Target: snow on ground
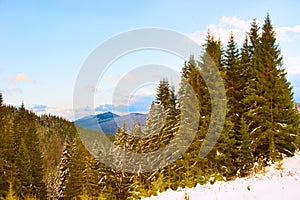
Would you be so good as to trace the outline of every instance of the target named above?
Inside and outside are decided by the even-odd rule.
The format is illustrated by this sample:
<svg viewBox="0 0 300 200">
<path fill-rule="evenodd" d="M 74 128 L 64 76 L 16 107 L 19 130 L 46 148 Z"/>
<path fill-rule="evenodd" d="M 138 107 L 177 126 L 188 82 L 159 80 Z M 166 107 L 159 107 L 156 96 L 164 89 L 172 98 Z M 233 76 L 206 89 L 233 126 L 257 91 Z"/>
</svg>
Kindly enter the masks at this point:
<svg viewBox="0 0 300 200">
<path fill-rule="evenodd" d="M 211 200 L 218 199 L 216 200 L 229 199 L 264 199 L 262 200 L 270 199 L 275 200 L 290 199 L 288 200 L 296 199 L 300 199 L 300 156 L 299 152 L 296 156 L 289 158 L 285 158 L 283 161 L 283 170 L 278 170 L 278 164 L 270 165 L 272 166 L 266 168 L 266 173 L 261 173 L 245 178 L 238 178 L 233 181 L 225 182 L 215 182 L 212 186 L 211 184 L 201 185 L 198 184 L 195 188 L 190 188 L 178 189 L 177 191 L 173 191 L 170 189 L 156 196 L 144 199 L 153 200 L 184 200 L 185 194 L 189 196 L 189 200 L 199 200 L 206 199 Z"/>
</svg>

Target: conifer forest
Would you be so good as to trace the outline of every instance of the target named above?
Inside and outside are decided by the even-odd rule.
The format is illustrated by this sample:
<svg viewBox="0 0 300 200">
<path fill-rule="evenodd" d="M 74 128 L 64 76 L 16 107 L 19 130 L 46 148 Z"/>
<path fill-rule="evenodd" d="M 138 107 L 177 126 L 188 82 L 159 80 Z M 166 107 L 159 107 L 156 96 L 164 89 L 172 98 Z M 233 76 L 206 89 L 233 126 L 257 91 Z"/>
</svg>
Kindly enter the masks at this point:
<svg viewBox="0 0 300 200">
<path fill-rule="evenodd" d="M 193 187 L 197 184 L 213 183 L 217 181 L 229 181 L 237 177 L 245 177 L 270 164 L 280 160 L 285 156 L 292 157 L 300 147 L 299 116 L 294 100 L 291 84 L 287 81 L 285 68 L 279 45 L 276 40 L 276 34 L 268 14 L 261 26 L 254 19 L 241 47 L 237 45 L 233 32 L 227 41 L 221 41 L 208 31 L 201 56 L 197 58 L 193 55 L 182 64 L 181 77 L 182 81 L 177 91 L 168 79 L 162 79 L 158 85 L 156 99 L 152 102 L 145 128 L 137 121 L 130 130 L 126 124 L 118 128 L 115 134 L 106 136 L 117 146 L 128 151 L 142 153 L 152 152 L 165 146 L 175 137 L 182 124 L 183 110 L 196 113 L 200 120 L 194 122 L 198 128 L 191 144 L 180 158 L 161 168 L 152 172 L 132 173 L 115 170 L 96 159 L 85 147 L 77 133 L 76 124 L 63 118 L 52 115 L 38 115 L 28 110 L 24 104 L 18 108 L 4 103 L 5 96 L 0 93 L 0 199 L 122 199 L 138 199 L 151 196 L 170 188 L 174 190 L 180 187 Z M 212 65 L 217 66 L 224 83 L 226 95 L 226 109 L 224 125 L 220 136 L 210 152 L 204 157 L 199 157 L 199 151 L 207 133 L 211 118 L 211 92 L 220 84 L 209 70 Z M 196 102 L 182 99 L 189 95 L 185 82 L 191 86 L 196 97 Z M 215 85 L 209 89 L 202 75 L 208 76 Z M 161 107 L 165 112 L 165 120 L 161 115 Z M 142 133 L 148 137 L 136 137 Z M 186 132 L 192 131 L 185 127 Z M 89 130 L 91 134 L 95 131 Z"/>
</svg>

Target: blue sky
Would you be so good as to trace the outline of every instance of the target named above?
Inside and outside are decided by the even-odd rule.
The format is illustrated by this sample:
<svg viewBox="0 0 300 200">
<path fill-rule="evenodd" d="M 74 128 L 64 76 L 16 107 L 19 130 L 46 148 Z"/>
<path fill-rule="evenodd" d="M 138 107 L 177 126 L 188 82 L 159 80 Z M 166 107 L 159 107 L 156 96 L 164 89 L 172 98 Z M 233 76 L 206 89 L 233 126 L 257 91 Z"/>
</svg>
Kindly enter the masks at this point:
<svg viewBox="0 0 300 200">
<path fill-rule="evenodd" d="M 92 51 L 103 42 L 120 33 L 139 28 L 154 27 L 173 30 L 185 34 L 197 42 L 202 44 L 205 33 L 209 28 L 216 36 L 220 36 L 225 46 L 230 30 L 233 30 L 238 42 L 243 42 L 244 34 L 248 30 L 250 21 L 255 18 L 262 23 L 268 11 L 270 14 L 273 25 L 277 32 L 277 38 L 284 57 L 284 65 L 288 73 L 288 79 L 294 87 L 296 101 L 300 102 L 300 53 L 298 49 L 300 45 L 300 25 L 299 16 L 300 1 L 285 1 L 179 1 L 174 0 L 130 1 L 108 1 L 78 0 L 26 1 L 0 0 L 0 88 L 7 104 L 18 105 L 23 101 L 26 107 L 40 113 L 52 113 L 72 119 L 73 92 L 76 79 L 82 65 Z M 106 104 L 111 104 L 111 91 L 123 75 L 134 66 L 152 63 L 168 65 L 180 70 L 184 60 L 158 52 L 144 51 L 120 60 L 113 64 L 112 69 L 104 75 L 102 86 L 95 95 L 95 108 L 102 112 Z M 146 111 L 155 91 L 155 84 L 137 90 L 128 101 L 130 111 Z M 138 105 L 141 107 L 133 109 L 132 105 Z"/>
</svg>

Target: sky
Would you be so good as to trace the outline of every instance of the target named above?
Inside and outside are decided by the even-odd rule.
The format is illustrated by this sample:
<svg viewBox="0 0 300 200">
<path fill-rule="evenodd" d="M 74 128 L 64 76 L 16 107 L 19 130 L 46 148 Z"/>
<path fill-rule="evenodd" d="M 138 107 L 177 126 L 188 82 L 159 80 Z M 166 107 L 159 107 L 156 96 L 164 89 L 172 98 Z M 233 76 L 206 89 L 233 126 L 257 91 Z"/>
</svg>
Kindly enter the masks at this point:
<svg viewBox="0 0 300 200">
<path fill-rule="evenodd" d="M 73 120 L 73 96 L 77 78 L 83 65 L 91 53 L 104 42 L 117 35 L 132 30 L 151 27 L 171 30 L 184 34 L 198 43 L 202 44 L 208 29 L 226 45 L 231 30 L 239 45 L 244 41 L 245 33 L 249 30 L 251 21 L 255 19 L 262 25 L 268 11 L 269 12 L 283 58 L 288 80 L 292 83 L 295 101 L 300 102 L 300 52 L 298 48 L 300 44 L 300 25 L 299 16 L 300 1 L 293 0 L 281 1 L 255 1 L 192 1 L 166 0 L 136 1 L 130 0 L 126 1 L 66 0 L 39 1 L 35 0 L 20 1 L 8 0 L 0 0 L 0 87 L 5 103 L 18 106 L 23 102 L 27 108 L 39 114 L 48 113 L 58 115 Z M 104 112 L 121 106 L 123 111 L 117 110 L 121 113 L 132 112 L 147 112 L 151 101 L 154 100 L 157 82 L 141 85 L 124 98 L 123 104 L 114 104 L 114 90 L 122 79 L 129 78 L 130 72 L 139 66 L 153 64 L 168 66 L 179 73 L 184 61 L 183 59 L 165 52 L 152 50 L 141 50 L 121 57 L 112 63 L 99 80 L 97 85 L 90 88 L 94 93 L 94 108 L 96 112 Z M 164 78 L 167 74 L 161 74 L 160 78 Z"/>
</svg>

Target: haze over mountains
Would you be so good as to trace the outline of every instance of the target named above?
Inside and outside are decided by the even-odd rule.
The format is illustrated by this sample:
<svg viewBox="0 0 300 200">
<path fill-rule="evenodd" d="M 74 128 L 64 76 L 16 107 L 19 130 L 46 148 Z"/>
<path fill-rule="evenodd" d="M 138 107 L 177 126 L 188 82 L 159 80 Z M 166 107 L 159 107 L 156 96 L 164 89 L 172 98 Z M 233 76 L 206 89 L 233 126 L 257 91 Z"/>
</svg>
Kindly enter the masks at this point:
<svg viewBox="0 0 300 200">
<path fill-rule="evenodd" d="M 117 130 L 118 127 L 122 127 L 125 121 L 128 129 L 132 129 L 131 128 L 135 122 L 138 123 L 139 121 L 144 128 L 145 124 L 148 114 L 136 113 L 132 113 L 125 115 L 121 116 L 110 112 L 100 114 L 96 115 L 92 115 L 84 117 L 75 121 L 76 124 L 83 127 L 87 129 L 100 131 L 107 134 L 115 134 Z"/>
</svg>

